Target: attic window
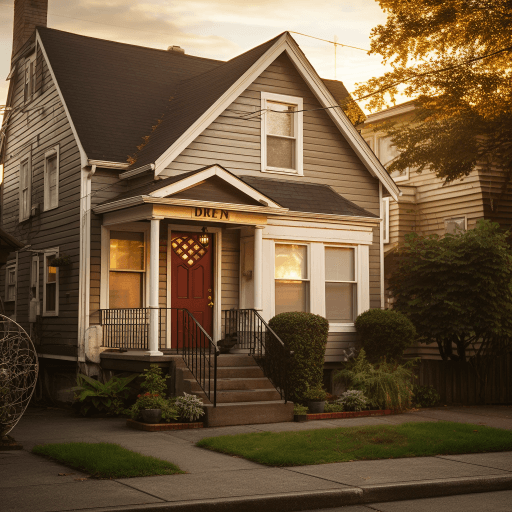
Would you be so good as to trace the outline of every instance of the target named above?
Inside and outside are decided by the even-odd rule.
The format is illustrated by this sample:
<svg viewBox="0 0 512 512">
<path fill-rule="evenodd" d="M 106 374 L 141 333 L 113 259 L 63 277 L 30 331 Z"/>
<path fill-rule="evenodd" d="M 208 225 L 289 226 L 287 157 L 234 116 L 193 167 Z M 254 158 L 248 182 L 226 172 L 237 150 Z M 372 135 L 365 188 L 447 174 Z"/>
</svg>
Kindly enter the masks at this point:
<svg viewBox="0 0 512 512">
<path fill-rule="evenodd" d="M 36 59 L 35 61 L 36 54 L 34 53 L 33 55 L 26 59 L 25 63 L 24 74 L 24 103 L 27 103 L 31 101 L 34 95 L 36 86 Z"/>
<path fill-rule="evenodd" d="M 262 100 L 261 149 L 262 172 L 293 174 L 303 175 L 303 151 L 302 142 L 303 136 L 302 115 L 303 103 L 302 98 L 281 95 L 262 92 L 261 96 Z"/>
</svg>

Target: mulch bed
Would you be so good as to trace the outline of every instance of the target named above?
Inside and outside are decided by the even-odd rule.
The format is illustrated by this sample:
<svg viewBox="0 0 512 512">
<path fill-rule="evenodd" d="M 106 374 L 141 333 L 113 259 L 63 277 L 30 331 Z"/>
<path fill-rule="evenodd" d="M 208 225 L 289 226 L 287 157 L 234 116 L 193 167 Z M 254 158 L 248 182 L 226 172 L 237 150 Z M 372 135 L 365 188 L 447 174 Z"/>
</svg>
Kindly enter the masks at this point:
<svg viewBox="0 0 512 512">
<path fill-rule="evenodd" d="M 204 427 L 203 422 L 185 423 L 168 423 L 150 424 L 144 423 L 130 419 L 128 419 L 126 423 L 128 427 L 140 430 L 151 432 L 165 431 L 174 430 L 195 429 Z"/>
<path fill-rule="evenodd" d="M 0 437 L 0 451 L 16 450 L 20 450 L 24 448 L 22 445 L 16 442 L 14 438 L 8 435 L 3 438 Z"/>
<path fill-rule="evenodd" d="M 307 414 L 307 420 L 339 419 L 360 417 L 373 416 L 379 416 L 384 415 L 397 414 L 397 412 L 392 410 L 374 410 L 351 412 L 335 412 L 327 413 L 311 414 Z"/>
</svg>

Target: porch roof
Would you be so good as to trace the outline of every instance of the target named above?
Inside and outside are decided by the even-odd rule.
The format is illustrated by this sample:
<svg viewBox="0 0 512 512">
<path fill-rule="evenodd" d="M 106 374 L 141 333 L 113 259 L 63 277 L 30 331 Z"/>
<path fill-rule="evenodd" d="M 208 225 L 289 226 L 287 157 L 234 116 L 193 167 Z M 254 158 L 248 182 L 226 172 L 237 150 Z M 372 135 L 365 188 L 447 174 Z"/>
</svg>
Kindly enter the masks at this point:
<svg viewBox="0 0 512 512">
<path fill-rule="evenodd" d="M 185 180 L 197 174 L 205 172 L 214 167 L 221 168 L 220 177 L 230 176 L 236 178 L 231 184 L 238 188 L 237 181 L 242 188 L 248 187 L 258 195 L 271 202 L 277 213 L 283 214 L 283 210 L 291 212 L 298 212 L 344 216 L 368 218 L 379 218 L 377 215 L 359 206 L 345 198 L 329 186 L 321 184 L 301 183 L 296 181 L 273 179 L 250 176 L 236 176 L 220 166 L 215 165 L 152 182 L 133 189 L 101 203 L 98 213 L 106 212 L 105 205 L 111 205 L 115 210 L 116 202 L 121 209 L 127 207 L 125 200 L 153 196 L 157 191 Z M 195 187 L 191 187 L 181 192 L 180 197 L 186 200 L 187 190 L 191 191 Z M 211 201 L 218 201 L 213 196 Z M 171 193 L 167 198 L 173 198 Z"/>
</svg>

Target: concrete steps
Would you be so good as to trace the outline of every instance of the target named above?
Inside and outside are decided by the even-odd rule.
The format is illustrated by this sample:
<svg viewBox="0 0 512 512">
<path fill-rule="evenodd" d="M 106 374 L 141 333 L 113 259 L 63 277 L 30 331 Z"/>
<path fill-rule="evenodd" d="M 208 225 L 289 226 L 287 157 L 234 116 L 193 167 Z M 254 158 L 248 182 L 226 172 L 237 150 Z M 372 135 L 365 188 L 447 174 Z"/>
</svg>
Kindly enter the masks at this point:
<svg viewBox="0 0 512 512">
<path fill-rule="evenodd" d="M 205 404 L 207 426 L 222 426 L 293 421 L 293 403 L 285 404 L 278 392 L 265 376 L 253 357 L 246 354 L 227 354 L 218 356 L 217 375 L 217 407 L 213 407 L 202 390 L 199 384 L 187 368 L 177 368 L 177 380 L 176 389 L 179 395 L 183 391 L 196 395 L 202 399 Z M 213 390 L 213 380 L 211 384 Z"/>
</svg>

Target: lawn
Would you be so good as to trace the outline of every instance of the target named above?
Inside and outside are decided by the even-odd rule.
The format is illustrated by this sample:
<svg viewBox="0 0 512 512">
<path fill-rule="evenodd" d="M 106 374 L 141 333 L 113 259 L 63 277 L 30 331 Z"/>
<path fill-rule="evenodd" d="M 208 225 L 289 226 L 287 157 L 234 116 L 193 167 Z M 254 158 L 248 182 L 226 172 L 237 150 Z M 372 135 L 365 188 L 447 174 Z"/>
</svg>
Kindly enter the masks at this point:
<svg viewBox="0 0 512 512">
<path fill-rule="evenodd" d="M 224 453 L 241 456 L 252 461 L 272 466 L 297 466 L 363 460 L 490 452 L 512 450 L 512 432 L 483 426 L 448 422 L 424 422 L 422 423 L 409 423 L 393 426 L 375 426 L 323 429 L 295 432 L 241 434 L 204 439 L 198 442 L 197 446 Z"/>
<path fill-rule="evenodd" d="M 56 444 L 39 445 L 33 448 L 32 452 L 52 459 L 71 467 L 85 472 L 96 478 L 120 478 L 184 473 L 175 465 L 157 458 L 143 455 L 126 449 L 116 444 L 108 443 L 60 443 Z"/>
</svg>

